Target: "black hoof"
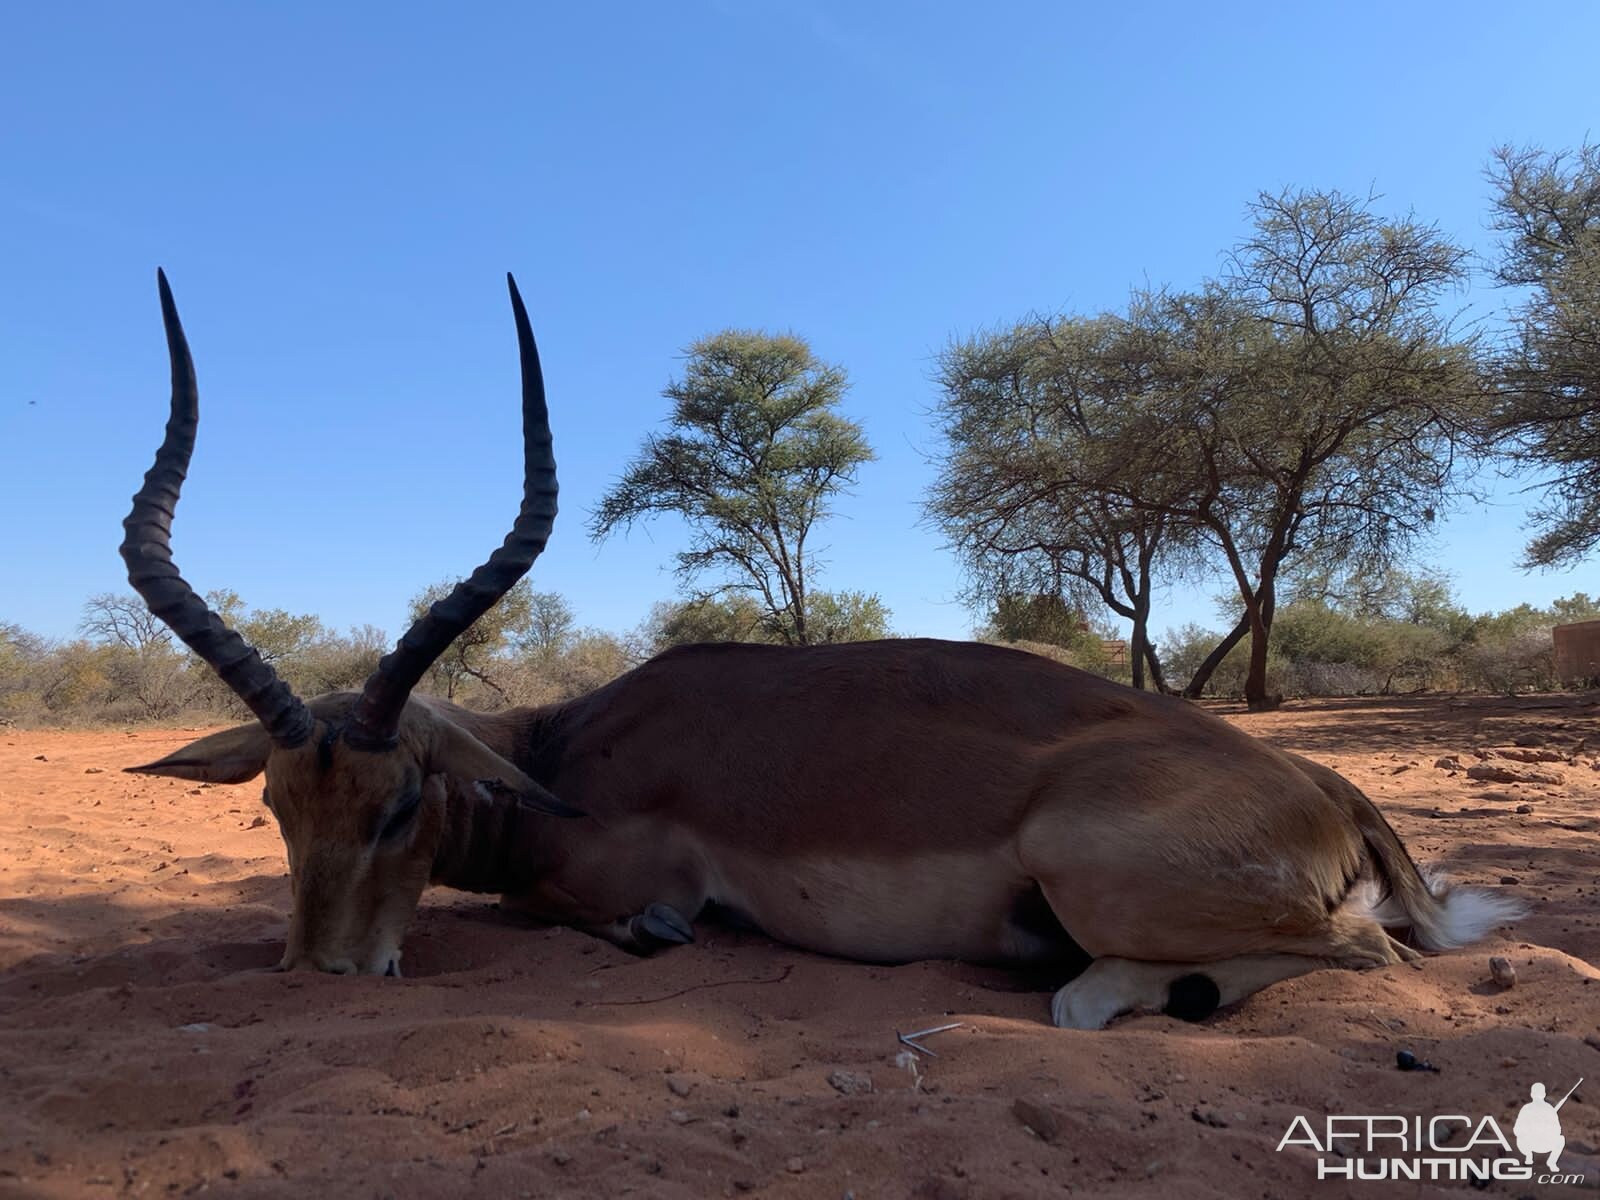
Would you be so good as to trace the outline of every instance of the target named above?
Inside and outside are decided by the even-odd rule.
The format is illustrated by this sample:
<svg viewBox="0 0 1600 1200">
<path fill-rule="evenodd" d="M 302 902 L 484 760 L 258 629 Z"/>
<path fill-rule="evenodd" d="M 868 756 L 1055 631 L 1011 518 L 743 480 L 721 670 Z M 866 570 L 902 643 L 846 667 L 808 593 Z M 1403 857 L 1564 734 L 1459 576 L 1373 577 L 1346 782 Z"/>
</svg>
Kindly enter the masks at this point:
<svg viewBox="0 0 1600 1200">
<path fill-rule="evenodd" d="M 636 939 L 648 947 L 687 944 L 694 942 L 693 926 L 671 906 L 660 903 L 651 903 L 643 913 L 630 921 L 630 928 Z"/>
<path fill-rule="evenodd" d="M 1220 993 L 1216 984 L 1209 976 L 1197 973 L 1180 977 L 1170 985 L 1168 999 L 1163 1011 L 1167 1015 L 1189 1022 L 1197 1022 L 1211 1015 L 1220 1006 Z"/>
</svg>

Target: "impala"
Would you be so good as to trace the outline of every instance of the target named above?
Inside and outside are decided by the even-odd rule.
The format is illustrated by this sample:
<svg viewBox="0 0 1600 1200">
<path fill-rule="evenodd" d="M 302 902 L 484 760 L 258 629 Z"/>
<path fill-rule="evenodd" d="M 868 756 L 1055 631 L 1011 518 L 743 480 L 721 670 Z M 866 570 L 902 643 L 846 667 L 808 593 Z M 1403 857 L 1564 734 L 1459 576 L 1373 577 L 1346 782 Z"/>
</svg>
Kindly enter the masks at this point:
<svg viewBox="0 0 1600 1200">
<path fill-rule="evenodd" d="M 1023 652 L 977 644 L 914 639 L 806 647 L 699 645 L 670 650 L 579 700 L 484 714 L 411 693 L 433 660 L 528 570 L 546 543 L 556 514 L 555 468 L 539 357 L 516 283 L 508 278 L 521 359 L 525 471 L 523 507 L 501 548 L 410 628 L 358 693 L 333 693 L 304 702 L 190 589 L 170 556 L 171 523 L 195 439 L 199 405 L 191 357 L 164 274 L 158 278 L 174 386 L 165 438 L 125 521 L 128 578 L 149 605 L 247 704 L 258 720 L 208 736 L 134 771 L 235 785 L 265 773 L 265 797 L 285 840 L 294 901 L 282 967 L 398 975 L 403 932 L 427 884 L 495 894 L 539 921 L 578 927 L 638 953 L 693 940 L 696 921 L 728 916 L 798 948 L 886 963 L 940 957 L 1060 968 L 1051 1014 L 1058 1025 L 1097 1029 L 1122 1012 L 1160 1010 L 1195 1020 L 1270 983 L 1322 967 L 1370 968 L 1465 944 L 1518 911 L 1507 899 L 1425 879 L 1374 804 L 1333 771 L 1258 741 L 1186 701 L 1136 690 Z"/>
</svg>

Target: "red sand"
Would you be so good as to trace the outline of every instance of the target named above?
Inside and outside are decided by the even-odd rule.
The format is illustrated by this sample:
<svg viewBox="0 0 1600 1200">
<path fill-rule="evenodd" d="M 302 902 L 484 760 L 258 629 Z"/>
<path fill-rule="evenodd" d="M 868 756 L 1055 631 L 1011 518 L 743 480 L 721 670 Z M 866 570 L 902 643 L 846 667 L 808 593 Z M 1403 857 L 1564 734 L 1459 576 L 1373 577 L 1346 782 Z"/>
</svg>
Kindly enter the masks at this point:
<svg viewBox="0 0 1600 1200">
<path fill-rule="evenodd" d="M 1569 1147 L 1561 1165 L 1600 1188 L 1600 851 L 1600 710 L 1592 699 L 1308 702 L 1265 717 L 1229 713 L 1244 728 L 1337 767 L 1383 806 L 1418 858 L 1527 899 L 1535 909 L 1513 932 L 1468 951 L 1365 974 L 1325 971 L 1278 985 L 1197 1026 L 1143 1016 L 1094 1034 L 1049 1028 L 1046 984 L 942 961 L 890 968 L 827 960 L 733 933 L 640 961 L 573 931 L 529 929 L 500 916 L 489 898 L 431 891 L 406 941 L 407 980 L 274 974 L 289 905 L 283 848 L 256 786 L 210 787 L 119 773 L 195 737 L 199 730 L 0 734 L 0 1196 L 652 1196 L 985 1197 L 1102 1194 L 1180 1198 L 1463 1194 L 1464 1186 L 1317 1182 L 1310 1151 L 1274 1149 L 1294 1116 L 1386 1112 L 1490 1114 L 1506 1128 L 1536 1078 L 1558 1095 L 1580 1074 L 1590 1078 L 1561 1112 Z M 1514 745 L 1518 739 L 1561 752 L 1561 784 L 1478 783 L 1433 765 L 1439 755 Z M 933 1037 L 918 1076 L 898 1064 L 895 1033 L 950 1022 L 963 1028 Z M 1488 955 L 1507 954 L 1520 978 L 1510 991 L 1489 982 Z M 1583 1194 L 1584 1189 L 1496 1182 L 1495 1195 Z M 1045 1141 L 1015 1114 L 1018 1100 L 1049 1110 L 1032 1123 L 1058 1126 Z M 874 1091 L 844 1094 L 829 1081 L 837 1070 L 870 1077 Z M 1401 1047 L 1441 1067 L 1439 1074 L 1396 1070 Z"/>
</svg>

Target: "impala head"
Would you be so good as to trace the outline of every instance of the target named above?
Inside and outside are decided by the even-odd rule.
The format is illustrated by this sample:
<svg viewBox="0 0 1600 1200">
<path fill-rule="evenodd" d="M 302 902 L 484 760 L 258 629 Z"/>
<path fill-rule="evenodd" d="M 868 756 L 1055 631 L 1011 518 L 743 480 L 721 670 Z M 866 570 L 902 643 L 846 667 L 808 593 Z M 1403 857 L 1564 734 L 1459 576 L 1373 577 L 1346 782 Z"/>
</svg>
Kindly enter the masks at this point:
<svg viewBox="0 0 1600 1200">
<path fill-rule="evenodd" d="M 489 559 L 413 625 L 358 693 L 329 694 L 303 703 L 241 637 L 229 629 L 183 579 L 170 554 L 171 523 L 196 436 L 198 404 L 193 363 L 165 276 L 157 274 L 172 371 L 172 401 L 166 436 L 124 523 L 126 537 L 121 549 L 133 585 L 153 611 L 238 694 L 258 720 L 199 740 L 160 760 L 129 770 L 220 783 L 240 783 L 265 773 L 266 797 L 286 843 L 293 887 L 293 914 L 282 967 L 308 966 L 340 973 L 398 973 L 399 942 L 432 868 L 445 824 L 447 794 L 463 805 L 520 805 L 559 815 L 576 815 L 498 754 L 409 693 L 439 654 L 526 573 L 547 542 L 556 511 L 555 466 L 538 354 L 520 295 L 508 275 L 521 356 L 525 471 L 524 503 L 509 535 Z"/>
</svg>

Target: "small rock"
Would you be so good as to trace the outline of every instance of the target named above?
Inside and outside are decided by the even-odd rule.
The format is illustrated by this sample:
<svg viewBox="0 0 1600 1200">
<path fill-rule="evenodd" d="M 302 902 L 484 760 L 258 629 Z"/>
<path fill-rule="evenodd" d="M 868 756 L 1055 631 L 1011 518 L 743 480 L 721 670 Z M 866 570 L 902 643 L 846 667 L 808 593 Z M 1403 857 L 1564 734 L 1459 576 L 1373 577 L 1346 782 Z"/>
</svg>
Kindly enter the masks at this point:
<svg viewBox="0 0 1600 1200">
<path fill-rule="evenodd" d="M 247 829 L 253 829 L 260 828 L 268 824 L 267 820 L 264 816 L 258 815 L 249 823 Z"/>
<path fill-rule="evenodd" d="M 211 1027 L 208 1023 L 191 1023 L 179 1027 L 179 1032 L 194 1034 L 205 1033 L 210 1031 Z"/>
<path fill-rule="evenodd" d="M 786 1162 L 785 1167 L 788 1172 L 794 1174 L 804 1173 L 806 1166 L 804 1159 L 798 1156 L 790 1157 Z"/>
<path fill-rule="evenodd" d="M 1519 1060 L 1513 1057 L 1507 1056 L 1500 1059 L 1499 1066 L 1503 1069 L 1515 1069 L 1519 1064 Z"/>
<path fill-rule="evenodd" d="M 687 1111 L 679 1109 L 673 1109 L 668 1114 L 669 1120 L 678 1125 L 685 1125 L 692 1122 L 693 1118 Z"/>
<path fill-rule="evenodd" d="M 1517 979 L 1515 968 L 1506 956 L 1490 956 L 1489 963 L 1490 974 L 1495 983 L 1504 988 L 1511 988 L 1516 985 Z"/>
<path fill-rule="evenodd" d="M 1514 745 L 1518 747 L 1536 747 L 1542 745 L 1544 740 L 1542 736 L 1530 734 L 1519 736 L 1514 739 Z"/>
<path fill-rule="evenodd" d="M 688 1097 L 694 1086 L 692 1081 L 688 1080 L 677 1074 L 667 1076 L 667 1087 L 672 1094 L 679 1097 Z"/>
<path fill-rule="evenodd" d="M 1496 764 L 1483 763 L 1467 769 L 1466 774 L 1470 779 L 1488 782 L 1513 783 L 1533 783 L 1560 784 L 1564 782 L 1564 777 L 1559 772 L 1522 767 L 1513 768 Z"/>
<path fill-rule="evenodd" d="M 34 760 L 44 762 L 48 761 L 47 757 L 44 754 L 34 755 Z"/>
<path fill-rule="evenodd" d="M 1502 875 L 1499 881 L 1501 885 L 1515 885 L 1520 883 L 1520 878 L 1514 875 Z"/>
<path fill-rule="evenodd" d="M 1191 1118 L 1196 1122 L 1217 1128 L 1227 1128 L 1228 1122 L 1213 1109 L 1197 1107 L 1191 1110 Z"/>
<path fill-rule="evenodd" d="M 1396 1067 L 1402 1071 L 1422 1071 L 1439 1073 L 1440 1069 L 1429 1062 L 1425 1060 L 1418 1059 L 1411 1051 L 1402 1049 L 1396 1053 Z"/>
<path fill-rule="evenodd" d="M 1061 1124 L 1058 1114 L 1048 1106 L 1025 1098 L 1019 1098 L 1013 1103 L 1012 1112 L 1023 1125 L 1043 1141 L 1052 1143 L 1060 1136 Z"/>
<path fill-rule="evenodd" d="M 1523 815 L 1533 814 L 1535 808 L 1530 804 L 1524 803 L 1516 806 L 1515 813 Z"/>
<path fill-rule="evenodd" d="M 104 768 L 92 766 L 85 768 L 85 774 L 95 774 L 104 773 Z"/>
<path fill-rule="evenodd" d="M 870 1075 L 852 1072 L 839 1069 L 830 1072 L 826 1080 L 835 1090 L 844 1095 L 849 1095 L 873 1092 L 874 1086 Z"/>
<path fill-rule="evenodd" d="M 549 1155 L 550 1160 L 557 1166 L 564 1166 L 571 1162 L 572 1156 L 568 1151 L 560 1148 L 556 1148 L 551 1151 Z"/>
<path fill-rule="evenodd" d="M 1456 771 L 1460 771 L 1464 769 L 1458 755 L 1451 754 L 1437 758 L 1433 764 L 1435 768 Z"/>
<path fill-rule="evenodd" d="M 1527 763 L 1548 762 L 1562 762 L 1566 761 L 1566 756 L 1557 751 L 1546 749 L 1536 749 L 1516 748 L 1514 749 L 1503 749 L 1498 752 L 1500 757 L 1509 760 Z"/>
</svg>

